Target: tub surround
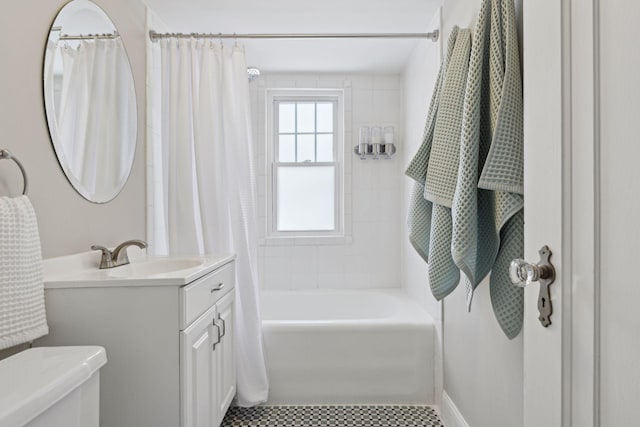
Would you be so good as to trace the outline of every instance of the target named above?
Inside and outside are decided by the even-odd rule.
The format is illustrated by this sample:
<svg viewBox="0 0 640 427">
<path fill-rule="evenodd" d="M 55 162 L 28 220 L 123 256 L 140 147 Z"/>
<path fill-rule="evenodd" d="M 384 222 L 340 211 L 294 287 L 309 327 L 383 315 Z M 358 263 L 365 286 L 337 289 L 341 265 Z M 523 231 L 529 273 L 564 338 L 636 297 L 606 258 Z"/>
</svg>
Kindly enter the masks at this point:
<svg viewBox="0 0 640 427">
<path fill-rule="evenodd" d="M 259 238 L 266 238 L 266 183 L 269 176 L 265 157 L 266 89 L 293 89 L 335 88 L 344 90 L 344 193 L 345 235 L 351 238 L 335 244 L 326 244 L 310 239 L 306 242 L 283 239 L 259 247 L 259 269 L 262 289 L 311 289 L 382 288 L 399 287 L 400 266 L 400 195 L 401 175 L 399 155 L 404 149 L 402 122 L 402 93 L 400 76 L 396 74 L 320 74 L 306 73 L 298 74 L 270 73 L 266 71 L 250 85 L 256 161 L 259 216 Z M 358 129 L 362 126 L 393 126 L 398 153 L 391 159 L 383 161 L 361 160 L 353 152 L 353 148 L 358 142 Z"/>
</svg>

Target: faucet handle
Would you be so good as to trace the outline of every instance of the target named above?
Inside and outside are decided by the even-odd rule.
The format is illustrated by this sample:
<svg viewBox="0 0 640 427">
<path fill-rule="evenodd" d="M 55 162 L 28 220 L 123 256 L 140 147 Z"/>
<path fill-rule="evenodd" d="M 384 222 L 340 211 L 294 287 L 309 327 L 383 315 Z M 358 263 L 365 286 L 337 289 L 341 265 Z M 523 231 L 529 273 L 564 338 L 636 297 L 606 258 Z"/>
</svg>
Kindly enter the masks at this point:
<svg viewBox="0 0 640 427">
<path fill-rule="evenodd" d="M 107 248 L 103 246 L 99 245 L 92 245 L 91 248 L 93 250 L 99 250 L 103 253 L 102 254 L 100 262 L 100 269 L 103 269 L 112 267 L 112 252 Z"/>
<path fill-rule="evenodd" d="M 104 253 L 109 252 L 110 254 L 110 250 L 107 248 L 103 246 L 99 245 L 92 245 L 91 248 L 93 250 L 100 250 Z"/>
</svg>

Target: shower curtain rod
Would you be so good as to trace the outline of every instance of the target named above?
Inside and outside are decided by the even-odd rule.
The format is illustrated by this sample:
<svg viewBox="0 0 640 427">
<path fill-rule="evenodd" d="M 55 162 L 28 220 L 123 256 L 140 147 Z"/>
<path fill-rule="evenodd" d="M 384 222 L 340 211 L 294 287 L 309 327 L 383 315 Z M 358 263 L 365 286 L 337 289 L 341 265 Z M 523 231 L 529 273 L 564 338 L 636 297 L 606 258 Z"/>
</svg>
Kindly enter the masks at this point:
<svg viewBox="0 0 640 427">
<path fill-rule="evenodd" d="M 121 36 L 117 32 L 113 34 L 91 35 L 61 35 L 57 40 L 81 40 L 104 39 L 115 39 Z"/>
<path fill-rule="evenodd" d="M 434 30 L 433 32 L 425 33 L 324 33 L 292 34 L 226 34 L 220 33 L 216 34 L 210 33 L 193 33 L 189 34 L 177 33 L 158 33 L 154 31 L 149 31 L 149 36 L 152 41 L 156 41 L 163 38 L 195 38 L 218 39 L 312 39 L 365 38 L 408 39 L 429 39 L 433 41 L 437 41 L 439 36 L 439 30 Z"/>
</svg>

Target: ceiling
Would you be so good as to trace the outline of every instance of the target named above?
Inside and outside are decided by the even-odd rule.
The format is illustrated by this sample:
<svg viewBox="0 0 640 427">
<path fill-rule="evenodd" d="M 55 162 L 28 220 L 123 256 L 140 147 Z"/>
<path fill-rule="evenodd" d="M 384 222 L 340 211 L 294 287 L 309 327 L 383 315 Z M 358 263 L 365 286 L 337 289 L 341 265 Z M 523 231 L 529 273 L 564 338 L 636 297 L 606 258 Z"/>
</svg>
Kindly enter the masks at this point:
<svg viewBox="0 0 640 427">
<path fill-rule="evenodd" d="M 154 29 L 159 32 L 256 33 L 421 33 L 435 30 L 427 26 L 443 0 L 181 0 L 143 0 L 155 14 Z M 247 63 L 264 71 L 279 72 L 381 72 L 396 73 L 401 71 L 417 43 L 416 39 L 391 40 L 387 39 L 259 40 L 240 40 L 246 47 Z"/>
</svg>

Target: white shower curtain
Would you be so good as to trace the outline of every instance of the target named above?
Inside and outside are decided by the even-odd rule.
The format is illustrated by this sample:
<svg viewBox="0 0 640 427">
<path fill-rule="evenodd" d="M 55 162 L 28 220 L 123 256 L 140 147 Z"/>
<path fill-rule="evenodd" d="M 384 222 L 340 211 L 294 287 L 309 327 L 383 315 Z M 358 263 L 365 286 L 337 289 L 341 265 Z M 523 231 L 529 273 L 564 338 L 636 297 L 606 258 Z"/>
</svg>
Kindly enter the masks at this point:
<svg viewBox="0 0 640 427">
<path fill-rule="evenodd" d="M 153 46 L 150 102 L 151 134 L 152 193 L 153 207 L 150 246 L 155 253 L 176 255 L 214 253 L 235 253 L 237 257 L 236 309 L 237 342 L 237 401 L 240 406 L 250 406 L 266 401 L 268 394 L 268 383 L 264 358 L 258 300 L 256 198 L 249 107 L 249 91 L 243 47 L 237 46 L 228 52 L 216 42 L 191 39 L 164 39 Z"/>
</svg>

